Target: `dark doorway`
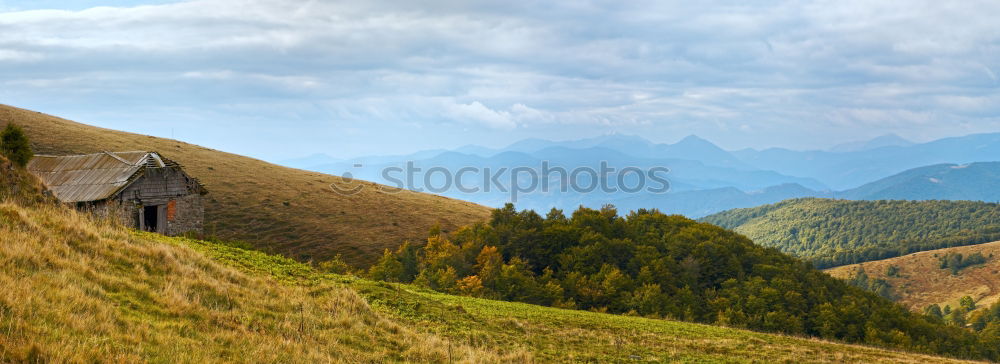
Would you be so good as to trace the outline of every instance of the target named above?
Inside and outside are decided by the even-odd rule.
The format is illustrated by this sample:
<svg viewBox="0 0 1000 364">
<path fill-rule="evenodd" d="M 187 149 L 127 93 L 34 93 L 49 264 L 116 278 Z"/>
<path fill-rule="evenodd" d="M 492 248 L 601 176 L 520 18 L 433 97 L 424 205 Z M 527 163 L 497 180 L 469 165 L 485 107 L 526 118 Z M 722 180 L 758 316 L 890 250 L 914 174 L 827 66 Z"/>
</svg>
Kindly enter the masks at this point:
<svg viewBox="0 0 1000 364">
<path fill-rule="evenodd" d="M 153 232 L 158 232 L 158 206 L 144 206 L 143 211 L 143 223 L 144 221 L 143 230 Z"/>
</svg>

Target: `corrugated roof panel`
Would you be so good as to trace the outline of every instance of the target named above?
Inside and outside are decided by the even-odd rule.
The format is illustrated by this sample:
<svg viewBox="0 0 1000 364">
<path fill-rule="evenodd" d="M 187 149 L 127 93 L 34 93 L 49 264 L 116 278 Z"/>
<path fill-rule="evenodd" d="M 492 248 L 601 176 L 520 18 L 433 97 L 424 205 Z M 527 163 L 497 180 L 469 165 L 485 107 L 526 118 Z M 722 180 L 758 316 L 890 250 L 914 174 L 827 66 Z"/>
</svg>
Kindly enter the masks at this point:
<svg viewBox="0 0 1000 364">
<path fill-rule="evenodd" d="M 64 202 L 78 202 L 102 200 L 110 197 L 121 188 L 127 185 L 134 174 L 142 169 L 150 154 L 149 152 L 130 152 L 110 153 L 106 152 L 94 154 L 73 156 L 36 156 L 29 162 L 28 169 L 42 180 L 58 199 Z"/>
</svg>

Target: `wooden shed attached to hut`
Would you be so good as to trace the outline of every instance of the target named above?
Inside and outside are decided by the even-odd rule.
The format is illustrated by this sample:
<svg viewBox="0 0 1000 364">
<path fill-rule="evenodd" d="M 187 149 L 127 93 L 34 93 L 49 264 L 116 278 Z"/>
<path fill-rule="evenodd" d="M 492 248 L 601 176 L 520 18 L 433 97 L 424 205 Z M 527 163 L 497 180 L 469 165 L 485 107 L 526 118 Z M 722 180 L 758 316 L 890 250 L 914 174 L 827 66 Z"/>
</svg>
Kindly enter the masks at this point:
<svg viewBox="0 0 1000 364">
<path fill-rule="evenodd" d="M 80 209 L 106 214 L 111 213 L 118 215 L 134 228 L 169 235 L 178 235 L 190 232 L 201 232 L 203 228 L 204 212 L 202 197 L 207 191 L 197 180 L 186 173 L 179 164 L 163 157 L 156 152 L 135 151 L 131 152 L 106 152 L 83 155 L 55 156 L 37 155 L 29 162 L 27 169 L 39 178 L 52 192 L 57 199 Z"/>
</svg>

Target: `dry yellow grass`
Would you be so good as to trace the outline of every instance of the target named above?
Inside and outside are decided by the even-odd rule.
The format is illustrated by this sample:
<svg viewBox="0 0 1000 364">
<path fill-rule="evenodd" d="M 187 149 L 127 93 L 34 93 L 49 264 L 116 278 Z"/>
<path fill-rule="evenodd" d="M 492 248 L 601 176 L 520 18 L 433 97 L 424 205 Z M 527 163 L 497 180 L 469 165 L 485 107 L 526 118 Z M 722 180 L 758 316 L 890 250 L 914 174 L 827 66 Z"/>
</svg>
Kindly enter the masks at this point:
<svg viewBox="0 0 1000 364">
<path fill-rule="evenodd" d="M 859 268 L 863 268 L 870 279 L 884 279 L 891 285 L 893 294 L 897 296 L 899 302 L 914 312 L 922 312 L 928 306 L 932 304 L 943 306 L 959 307 L 959 300 L 964 296 L 971 296 L 979 307 L 987 307 L 1000 300 L 1000 242 L 989 243 L 925 251 L 888 259 L 838 267 L 825 271 L 836 278 L 850 279 L 855 275 Z M 962 269 L 958 275 L 952 275 L 948 269 L 941 269 L 939 258 L 949 253 L 958 253 L 967 256 L 978 252 L 986 256 L 994 255 L 985 264 Z M 891 265 L 899 268 L 899 275 L 891 277 L 886 274 L 887 270 Z"/>
<path fill-rule="evenodd" d="M 518 349 L 487 349 L 452 343 L 438 336 L 416 332 L 378 315 L 354 290 L 330 283 L 300 285 L 279 283 L 270 278 L 251 275 L 220 264 L 187 247 L 162 243 L 66 209 L 49 206 L 24 207 L 7 202 L 0 204 L 0 296 L 0 362 L 274 362 L 291 363 L 400 361 L 405 362 L 525 362 L 531 358 Z"/>
<path fill-rule="evenodd" d="M 25 170 L 16 166 L 0 154 L 0 200 L 10 200 L 28 204 L 41 203 L 52 203 L 56 201 L 54 197 L 47 191 L 45 187 L 38 179 L 31 175 Z"/>
<path fill-rule="evenodd" d="M 200 179 L 210 191 L 206 201 L 206 232 L 227 240 L 241 240 L 249 242 L 257 248 L 302 260 L 326 260 L 340 253 L 347 262 L 360 266 L 373 262 L 385 248 L 392 248 L 406 240 L 423 241 L 429 228 L 436 224 L 447 230 L 487 219 L 490 209 L 480 205 L 433 195 L 412 192 L 390 193 L 379 192 L 374 183 L 356 182 L 366 187 L 360 193 L 348 196 L 335 193 L 329 186 L 336 183 L 348 190 L 351 186 L 339 177 L 283 167 L 257 160 L 178 141 L 99 128 L 32 111 L 0 104 L 0 128 L 11 122 L 23 126 L 37 154 L 75 154 L 105 151 L 145 150 L 156 151 L 182 164 L 190 174 Z"/>
</svg>

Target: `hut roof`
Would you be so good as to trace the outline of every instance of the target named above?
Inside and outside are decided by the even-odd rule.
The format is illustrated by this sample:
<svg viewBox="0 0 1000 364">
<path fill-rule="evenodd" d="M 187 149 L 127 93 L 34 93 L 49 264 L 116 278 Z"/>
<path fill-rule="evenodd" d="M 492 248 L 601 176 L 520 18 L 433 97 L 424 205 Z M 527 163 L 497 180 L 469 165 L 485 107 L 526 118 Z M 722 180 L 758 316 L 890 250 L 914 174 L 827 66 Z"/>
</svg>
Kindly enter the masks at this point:
<svg viewBox="0 0 1000 364">
<path fill-rule="evenodd" d="M 37 155 L 29 162 L 27 169 L 40 178 L 61 202 L 79 202 L 100 201 L 111 197 L 129 185 L 146 168 L 160 168 L 177 166 L 177 164 L 162 157 L 156 152 L 133 151 L 129 152 L 106 152 L 83 155 L 59 156 Z"/>
</svg>

